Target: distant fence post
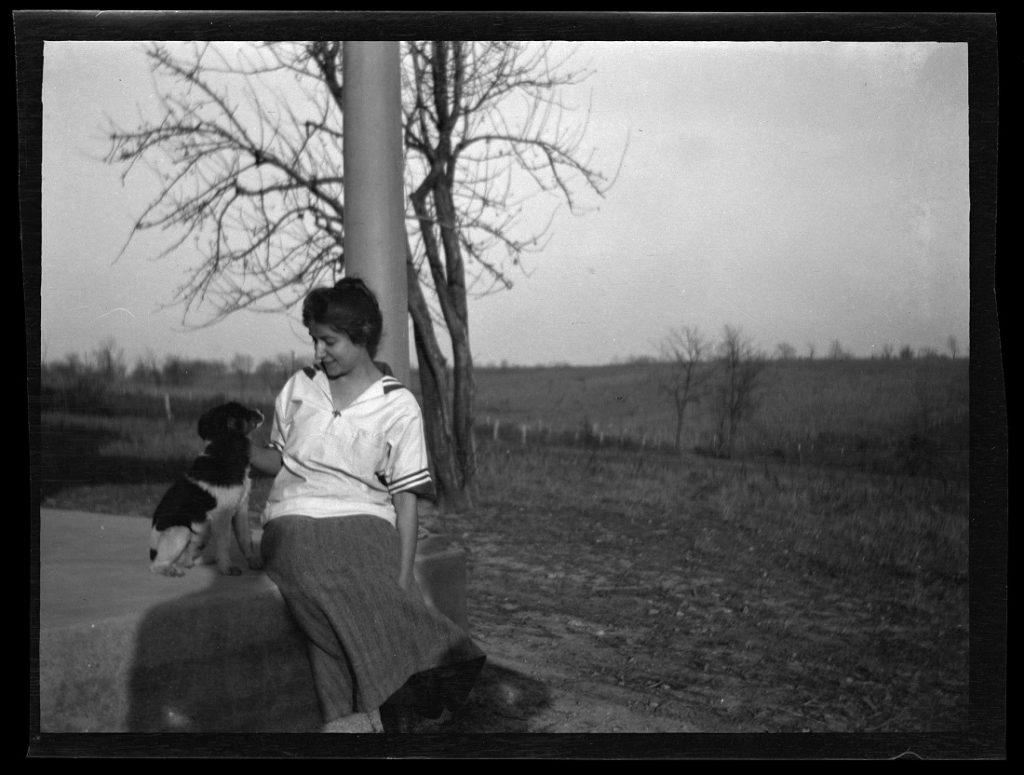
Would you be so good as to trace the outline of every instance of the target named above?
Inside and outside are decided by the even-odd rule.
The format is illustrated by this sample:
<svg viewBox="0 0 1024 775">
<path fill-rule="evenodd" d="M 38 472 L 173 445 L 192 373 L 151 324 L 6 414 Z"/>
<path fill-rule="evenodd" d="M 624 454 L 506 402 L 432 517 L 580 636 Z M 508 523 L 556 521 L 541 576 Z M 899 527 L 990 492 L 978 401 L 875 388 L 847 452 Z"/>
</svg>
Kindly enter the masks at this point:
<svg viewBox="0 0 1024 775">
<path fill-rule="evenodd" d="M 166 422 L 169 423 L 173 422 L 173 416 L 169 394 L 165 392 L 163 398 L 164 407 Z"/>
</svg>

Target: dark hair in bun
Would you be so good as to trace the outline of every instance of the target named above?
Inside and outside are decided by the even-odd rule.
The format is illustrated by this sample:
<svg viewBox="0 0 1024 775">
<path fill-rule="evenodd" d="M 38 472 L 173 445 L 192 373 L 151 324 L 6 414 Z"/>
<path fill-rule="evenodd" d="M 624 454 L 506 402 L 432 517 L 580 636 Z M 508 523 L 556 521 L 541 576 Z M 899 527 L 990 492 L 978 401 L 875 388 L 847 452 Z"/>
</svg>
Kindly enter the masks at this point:
<svg viewBox="0 0 1024 775">
<path fill-rule="evenodd" d="M 353 343 L 366 348 L 371 358 L 375 356 L 381 339 L 383 324 L 382 315 L 376 297 L 361 279 L 354 277 L 345 277 L 332 287 L 321 287 L 313 289 L 307 296 L 302 306 L 302 322 L 308 328 L 315 324 L 323 324 L 346 334 Z"/>
</svg>

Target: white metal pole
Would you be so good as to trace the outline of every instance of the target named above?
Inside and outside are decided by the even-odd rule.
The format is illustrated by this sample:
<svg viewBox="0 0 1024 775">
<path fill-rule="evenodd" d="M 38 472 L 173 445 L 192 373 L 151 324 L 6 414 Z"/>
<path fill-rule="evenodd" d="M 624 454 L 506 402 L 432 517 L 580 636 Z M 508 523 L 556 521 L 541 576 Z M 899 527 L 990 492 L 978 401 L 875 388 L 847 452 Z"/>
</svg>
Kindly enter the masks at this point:
<svg viewBox="0 0 1024 775">
<path fill-rule="evenodd" d="M 395 41 L 344 41 L 343 67 L 345 250 L 346 275 L 360 277 L 378 295 L 384 320 L 384 333 L 376 360 L 388 362 L 399 381 L 409 384 L 408 296 L 405 254 L 406 250 L 399 43 Z"/>
</svg>

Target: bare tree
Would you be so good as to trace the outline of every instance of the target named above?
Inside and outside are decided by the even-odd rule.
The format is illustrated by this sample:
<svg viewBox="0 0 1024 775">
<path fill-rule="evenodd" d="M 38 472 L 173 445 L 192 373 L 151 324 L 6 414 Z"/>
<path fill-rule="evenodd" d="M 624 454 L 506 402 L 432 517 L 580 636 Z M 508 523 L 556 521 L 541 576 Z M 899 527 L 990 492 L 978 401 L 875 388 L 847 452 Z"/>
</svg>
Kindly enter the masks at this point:
<svg viewBox="0 0 1024 775">
<path fill-rule="evenodd" d="M 473 436 L 475 392 L 469 330 L 468 297 L 513 286 L 510 269 L 519 267 L 523 254 L 541 246 L 547 227 L 524 217 L 525 202 L 533 195 L 548 194 L 578 212 L 577 192 L 602 195 L 611 183 L 579 156 L 586 122 L 563 123 L 559 89 L 581 81 L 589 74 L 552 60 L 550 43 L 432 41 L 403 44 L 403 100 L 406 177 L 410 205 L 407 254 L 409 300 L 430 451 L 442 508 L 470 506 L 475 466 Z M 215 310 L 204 326 L 243 308 L 275 312 L 295 305 L 313 285 L 333 281 L 344 272 L 344 226 L 342 150 L 342 42 L 316 42 L 231 45 L 192 44 L 179 59 L 166 45 L 151 44 L 147 52 L 155 73 L 170 78 L 161 92 L 163 115 L 130 131 L 111 128 L 108 161 L 124 165 L 126 175 L 141 161 L 155 169 L 161 188 L 137 220 L 134 231 L 172 229 L 176 233 L 165 254 L 194 242 L 201 258 L 175 296 L 186 317 L 205 304 Z M 437 329 L 446 331 L 453 363 L 449 368 Z"/>
<path fill-rule="evenodd" d="M 831 342 L 829 350 L 829 358 L 833 360 L 841 360 L 848 357 L 839 340 L 836 339 Z"/>
<path fill-rule="evenodd" d="M 543 231 L 520 240 L 509 227 L 522 209 L 513 187 L 556 194 L 575 209 L 574 181 L 599 194 L 605 190 L 605 178 L 577 158 L 581 127 L 560 124 L 561 104 L 552 101 L 554 89 L 575 81 L 579 74 L 559 75 L 548 60 L 549 45 L 534 49 L 515 42 L 436 41 L 409 45 L 405 114 L 407 166 L 413 186 L 410 198 L 416 221 L 423 262 L 409 271 L 429 275 L 451 346 L 453 361 L 452 403 L 448 422 L 446 365 L 435 342 L 432 323 L 418 282 L 410 281 L 410 304 L 423 391 L 432 409 L 427 418 L 439 445 L 453 449 L 452 494 L 467 493 L 475 472 L 473 429 L 475 390 L 469 332 L 467 258 L 477 268 L 476 279 L 484 291 L 511 287 L 511 278 L 493 252 L 496 248 L 518 266 L 522 252 L 537 246 Z M 514 122 L 507 109 L 512 98 L 525 99 L 526 114 Z"/>
<path fill-rule="evenodd" d="M 711 347 L 696 327 L 685 327 L 680 329 L 672 329 L 662 342 L 660 347 L 663 359 L 668 362 L 671 369 L 659 388 L 671 398 L 675 414 L 674 448 L 678 453 L 681 449 L 685 410 L 692 404 L 698 403 L 702 396 L 709 372 L 700 369 Z"/>
<path fill-rule="evenodd" d="M 144 355 L 138 358 L 132 373 L 132 379 L 140 383 L 160 386 L 162 382 L 162 377 L 161 368 L 157 358 L 151 349 L 147 349 Z"/>
<path fill-rule="evenodd" d="M 110 336 L 102 340 L 94 352 L 96 374 L 110 384 L 122 380 L 126 374 L 126 368 L 123 357 L 123 350 L 117 347 L 115 339 Z"/>
<path fill-rule="evenodd" d="M 796 348 L 791 345 L 791 344 L 784 342 L 777 344 L 776 351 L 776 355 L 779 360 L 793 360 L 796 356 Z"/>
<path fill-rule="evenodd" d="M 730 458 L 733 453 L 736 431 L 740 424 L 751 416 L 756 406 L 759 378 L 764 365 L 750 340 L 744 337 L 740 329 L 727 325 L 723 331 L 723 336 L 718 348 L 720 379 L 716 394 L 716 407 L 718 418 L 717 453 Z"/>
<path fill-rule="evenodd" d="M 253 371 L 255 361 L 253 357 L 246 353 L 236 353 L 231 360 L 229 367 L 232 373 L 237 377 L 239 385 L 239 389 L 243 391 L 247 389 L 251 375 Z"/>
<path fill-rule="evenodd" d="M 816 352 L 816 348 L 814 343 L 809 342 L 807 345 L 807 360 L 814 360 Z"/>
<path fill-rule="evenodd" d="M 947 340 L 947 348 L 950 354 L 951 359 L 955 360 L 959 352 L 959 346 L 956 337 L 951 335 Z"/>
</svg>

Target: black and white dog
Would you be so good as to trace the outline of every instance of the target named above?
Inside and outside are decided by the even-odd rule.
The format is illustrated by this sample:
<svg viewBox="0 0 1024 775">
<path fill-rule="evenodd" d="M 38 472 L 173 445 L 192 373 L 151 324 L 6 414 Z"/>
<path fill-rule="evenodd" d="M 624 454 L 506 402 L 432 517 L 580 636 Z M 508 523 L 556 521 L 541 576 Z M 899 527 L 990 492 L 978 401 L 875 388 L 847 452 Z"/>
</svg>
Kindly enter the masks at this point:
<svg viewBox="0 0 1024 775">
<path fill-rule="evenodd" d="M 150 565 L 152 572 L 170 576 L 183 576 L 193 565 L 204 561 L 200 554 L 212 537 L 215 561 L 219 572 L 225 575 L 239 575 L 243 570 L 231 564 L 230 553 L 231 536 L 233 531 L 251 570 L 262 567 L 254 548 L 248 523 L 250 435 L 264 420 L 262 413 L 233 402 L 214 407 L 203 414 L 198 421 L 198 435 L 207 443 L 203 453 L 195 459 L 189 470 L 172 484 L 157 506 L 153 516 L 150 540 Z"/>
</svg>

